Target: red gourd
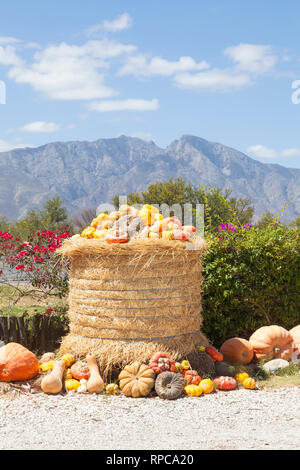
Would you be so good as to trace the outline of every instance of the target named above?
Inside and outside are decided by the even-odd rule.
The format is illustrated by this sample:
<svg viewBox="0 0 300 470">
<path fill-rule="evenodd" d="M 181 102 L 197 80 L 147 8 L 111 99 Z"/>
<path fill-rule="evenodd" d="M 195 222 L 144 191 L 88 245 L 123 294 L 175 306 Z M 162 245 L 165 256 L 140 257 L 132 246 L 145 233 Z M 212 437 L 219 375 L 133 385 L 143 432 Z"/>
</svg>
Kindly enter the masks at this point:
<svg viewBox="0 0 300 470">
<path fill-rule="evenodd" d="M 233 377 L 225 376 L 220 376 L 216 378 L 215 378 L 213 382 L 216 387 L 220 390 L 232 390 L 236 388 L 237 386 L 237 382 Z"/>
<path fill-rule="evenodd" d="M 175 362 L 167 353 L 163 352 L 156 352 L 158 353 L 154 353 L 150 359 L 149 363 L 149 367 L 153 369 L 153 371 L 157 374 L 159 374 L 166 371 L 174 372 L 175 370 Z"/>
<path fill-rule="evenodd" d="M 221 362 L 223 359 L 223 355 L 214 347 L 209 345 L 205 347 L 205 352 L 211 356 L 213 360 L 218 361 L 216 362 Z"/>
</svg>

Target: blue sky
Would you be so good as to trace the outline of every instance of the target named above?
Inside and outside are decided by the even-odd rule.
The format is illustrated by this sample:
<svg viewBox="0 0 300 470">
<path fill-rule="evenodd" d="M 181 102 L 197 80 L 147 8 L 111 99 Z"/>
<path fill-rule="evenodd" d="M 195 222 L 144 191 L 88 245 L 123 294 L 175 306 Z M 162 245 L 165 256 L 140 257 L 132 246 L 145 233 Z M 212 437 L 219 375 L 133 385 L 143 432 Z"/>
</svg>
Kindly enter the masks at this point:
<svg viewBox="0 0 300 470">
<path fill-rule="evenodd" d="M 299 2 L 265 1 L 244 2 L 240 0 L 187 1 L 169 0 L 162 2 L 78 0 L 50 1 L 13 0 L 1 3 L 0 42 L 0 78 L 6 89 L 6 104 L 0 104 L 0 151 L 28 145 L 37 146 L 53 141 L 92 140 L 115 137 L 122 134 L 151 139 L 163 147 L 184 134 L 192 134 L 236 148 L 261 161 L 300 168 L 300 57 Z"/>
</svg>

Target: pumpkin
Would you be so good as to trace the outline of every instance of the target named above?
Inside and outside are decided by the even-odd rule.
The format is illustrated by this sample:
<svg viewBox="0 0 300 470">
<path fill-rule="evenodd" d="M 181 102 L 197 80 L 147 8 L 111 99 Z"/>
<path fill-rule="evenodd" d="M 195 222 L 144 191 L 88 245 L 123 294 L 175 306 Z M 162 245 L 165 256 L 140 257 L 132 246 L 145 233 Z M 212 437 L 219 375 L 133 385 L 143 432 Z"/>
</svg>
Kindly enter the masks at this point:
<svg viewBox="0 0 300 470">
<path fill-rule="evenodd" d="M 223 356 L 217 349 L 212 346 L 206 346 L 205 348 L 205 352 L 211 356 L 213 360 L 220 362 L 223 361 Z"/>
<path fill-rule="evenodd" d="M 156 352 L 158 353 L 154 353 L 150 359 L 149 363 L 149 367 L 157 374 L 159 374 L 166 371 L 174 372 L 175 370 L 175 362 L 167 353 L 161 352 Z"/>
<path fill-rule="evenodd" d="M 198 396 L 202 395 L 203 391 L 201 387 L 197 385 L 187 385 L 184 389 L 185 393 L 189 396 Z"/>
<path fill-rule="evenodd" d="M 201 378 L 196 370 L 184 370 L 182 374 L 184 378 L 185 383 L 188 384 L 199 385 L 202 379 Z"/>
<path fill-rule="evenodd" d="M 242 338 L 234 337 L 224 342 L 220 349 L 221 352 L 226 360 L 233 363 L 243 364 L 244 365 L 248 364 L 252 361 L 253 357 L 253 349 L 251 344 L 247 340 Z"/>
<path fill-rule="evenodd" d="M 66 367 L 70 367 L 75 361 L 75 359 L 73 355 L 71 354 L 66 354 L 62 356 L 61 359 L 62 360 L 65 362 L 66 366 Z"/>
<path fill-rule="evenodd" d="M 17 343 L 11 342 L 0 348 L 0 382 L 21 381 L 30 379 L 37 375 L 39 371 L 39 363 L 37 357 L 33 353 L 23 346 Z"/>
<path fill-rule="evenodd" d="M 126 366 L 119 376 L 119 385 L 122 392 L 125 396 L 136 398 L 141 397 L 147 396 L 150 392 L 154 385 L 155 381 L 155 374 L 152 368 L 151 368 L 146 365 L 139 362 L 135 362 L 132 364 Z"/>
<path fill-rule="evenodd" d="M 294 342 L 293 352 L 297 354 L 296 355 L 300 360 L 300 325 L 296 326 L 288 332 L 292 335 Z"/>
<path fill-rule="evenodd" d="M 97 364 L 96 355 L 88 355 L 87 357 L 87 361 L 89 369 L 90 375 L 89 379 L 87 383 L 87 389 L 89 393 L 99 393 L 103 391 L 104 387 L 104 382 L 99 372 L 98 366 Z"/>
<path fill-rule="evenodd" d="M 65 382 L 65 390 L 66 388 L 67 392 L 71 392 L 74 389 L 76 393 L 76 390 L 80 387 L 80 383 L 79 380 L 71 379 L 67 379 Z"/>
<path fill-rule="evenodd" d="M 113 383 L 109 384 L 107 384 L 106 387 L 106 393 L 111 395 L 115 395 L 119 392 L 119 388 L 117 384 Z"/>
<path fill-rule="evenodd" d="M 120 232 L 116 230 L 117 231 L 109 232 L 107 235 L 105 239 L 107 243 L 113 244 L 114 243 L 125 243 L 129 241 L 129 237 L 128 233 L 122 232 Z"/>
<path fill-rule="evenodd" d="M 52 352 L 48 352 L 44 353 L 39 361 L 40 364 L 54 360 L 55 360 L 55 354 Z"/>
<path fill-rule="evenodd" d="M 275 325 L 271 325 L 262 327 L 253 333 L 249 340 L 253 348 L 254 353 L 257 360 L 266 359 L 280 358 L 288 361 L 291 360 L 293 352 L 293 337 L 287 330 L 282 327 Z"/>
<path fill-rule="evenodd" d="M 158 375 L 155 382 L 155 390 L 157 394 L 160 398 L 171 400 L 176 399 L 181 396 L 184 388 L 184 380 L 181 374 L 173 372 L 163 372 Z"/>
<path fill-rule="evenodd" d="M 41 363 L 39 367 L 41 371 L 45 372 L 53 369 L 53 368 L 55 361 L 53 360 L 50 361 Z"/>
<path fill-rule="evenodd" d="M 244 383 L 243 382 L 246 378 L 250 378 L 249 377 L 248 373 L 244 372 L 240 372 L 242 373 L 237 373 L 235 376 L 236 381 L 240 383 Z"/>
<path fill-rule="evenodd" d="M 214 385 L 211 379 L 203 379 L 200 383 L 199 385 L 202 390 L 204 394 L 209 394 L 213 392 L 214 390 Z"/>
<path fill-rule="evenodd" d="M 232 390 L 236 388 L 237 386 L 237 382 L 235 379 L 235 378 L 227 376 L 221 376 L 214 379 L 213 384 L 220 390 Z"/>
<path fill-rule="evenodd" d="M 74 378 L 78 380 L 84 379 L 88 380 L 90 376 L 90 372 L 89 369 L 88 364 L 82 361 L 77 361 L 79 362 L 75 362 L 71 367 L 71 373 Z"/>
<path fill-rule="evenodd" d="M 42 380 L 41 385 L 43 392 L 50 394 L 56 394 L 61 392 L 63 385 L 63 384 L 62 380 L 65 369 L 65 362 L 60 360 L 54 362 L 54 364 L 53 369 L 50 374 L 46 375 Z"/>
<path fill-rule="evenodd" d="M 255 389 L 256 387 L 256 383 L 254 379 L 250 377 L 246 378 L 243 382 L 243 387 L 247 389 Z"/>
</svg>

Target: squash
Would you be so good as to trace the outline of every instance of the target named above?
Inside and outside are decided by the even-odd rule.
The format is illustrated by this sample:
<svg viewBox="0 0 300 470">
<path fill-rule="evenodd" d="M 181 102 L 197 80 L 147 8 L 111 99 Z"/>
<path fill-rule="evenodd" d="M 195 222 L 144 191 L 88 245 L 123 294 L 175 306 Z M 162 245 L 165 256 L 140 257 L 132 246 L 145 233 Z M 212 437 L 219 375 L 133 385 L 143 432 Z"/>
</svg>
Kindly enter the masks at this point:
<svg viewBox="0 0 300 470">
<path fill-rule="evenodd" d="M 237 373 L 235 376 L 236 381 L 240 383 L 244 383 L 243 382 L 246 378 L 250 378 L 249 377 L 248 373 L 244 372 L 239 372 L 241 373 Z"/>
<path fill-rule="evenodd" d="M 64 355 L 60 358 L 65 362 L 67 368 L 68 368 L 75 362 L 75 358 L 71 353 L 70 355 L 69 353 Z"/>
<path fill-rule="evenodd" d="M 209 394 L 213 392 L 214 390 L 214 385 L 211 379 L 204 379 L 200 382 L 199 386 L 202 390 L 204 394 Z"/>
<path fill-rule="evenodd" d="M 154 353 L 150 359 L 149 363 L 149 367 L 153 369 L 156 374 L 159 374 L 166 371 L 174 372 L 175 370 L 175 362 L 167 353 L 163 352 L 156 352 L 158 353 Z"/>
<path fill-rule="evenodd" d="M 220 362 L 223 361 L 223 355 L 214 347 L 209 345 L 205 347 L 205 352 L 211 356 L 213 360 Z"/>
<path fill-rule="evenodd" d="M 300 359 L 300 325 L 296 326 L 288 332 L 292 335 L 294 341 L 293 352 L 298 359 Z"/>
<path fill-rule="evenodd" d="M 89 368 L 87 363 L 82 361 L 78 361 L 72 365 L 71 368 L 71 372 L 73 377 L 79 381 L 84 378 L 84 379 L 88 380 L 90 376 L 90 373 Z"/>
<path fill-rule="evenodd" d="M 150 392 L 154 385 L 155 381 L 155 374 L 152 368 L 151 368 L 146 365 L 139 362 L 134 362 L 133 364 L 127 365 L 119 375 L 119 385 L 122 392 L 125 396 L 136 398 L 141 397 L 147 396 Z"/>
<path fill-rule="evenodd" d="M 54 360 L 55 360 L 55 354 L 52 352 L 48 352 L 44 353 L 39 361 L 40 364 Z"/>
<path fill-rule="evenodd" d="M 57 394 L 61 392 L 63 387 L 63 383 L 62 379 L 64 374 L 65 368 L 65 362 L 61 360 L 59 360 L 54 363 L 53 369 L 50 374 L 46 375 L 42 380 L 41 385 L 41 387 L 44 393 L 53 394 Z"/>
<path fill-rule="evenodd" d="M 53 369 L 53 368 L 55 361 L 53 360 L 50 361 L 41 363 L 39 367 L 41 371 L 45 372 Z"/>
<path fill-rule="evenodd" d="M 234 337 L 224 342 L 220 349 L 221 352 L 226 360 L 233 363 L 243 364 L 244 365 L 248 364 L 252 361 L 253 357 L 253 349 L 251 344 L 247 340 L 242 338 Z"/>
<path fill-rule="evenodd" d="M 157 394 L 160 398 L 171 400 L 176 399 L 180 397 L 183 391 L 184 387 L 184 380 L 181 374 L 173 372 L 163 372 L 158 375 L 155 382 L 155 390 Z"/>
<path fill-rule="evenodd" d="M 256 383 L 254 379 L 250 377 L 246 378 L 243 382 L 243 387 L 247 389 L 255 389 L 256 387 Z"/>
<path fill-rule="evenodd" d="M 77 391 L 77 390 L 80 386 L 81 385 L 79 381 L 74 379 L 67 379 L 65 382 L 65 387 L 66 391 Z"/>
<path fill-rule="evenodd" d="M 64 380 L 68 380 L 73 378 L 71 371 L 71 369 L 66 369 L 64 373 Z"/>
<path fill-rule="evenodd" d="M 191 367 L 190 364 L 188 360 L 183 360 L 181 364 L 183 370 L 187 370 L 192 368 Z"/>
<path fill-rule="evenodd" d="M 193 384 L 185 386 L 184 390 L 187 395 L 190 396 L 195 396 L 197 397 L 202 395 L 203 391 L 201 387 L 197 385 L 191 385 Z"/>
<path fill-rule="evenodd" d="M 182 364 L 180 362 L 176 362 L 175 365 L 175 370 L 177 373 L 181 373 L 183 370 Z"/>
<path fill-rule="evenodd" d="M 39 361 L 35 355 L 25 347 L 18 343 L 11 342 L 5 345 L 0 348 L 0 382 L 21 381 L 30 379 L 37 375 L 39 371 Z"/>
<path fill-rule="evenodd" d="M 221 376 L 214 379 L 213 384 L 220 390 L 231 390 L 236 389 L 237 385 L 237 380 L 236 382 L 235 378 L 227 376 Z"/>
<path fill-rule="evenodd" d="M 186 370 L 182 372 L 183 377 L 186 384 L 199 385 L 202 379 L 201 378 L 196 370 Z"/>
<path fill-rule="evenodd" d="M 113 383 L 109 384 L 107 384 L 106 387 L 106 393 L 110 395 L 114 395 L 118 394 L 119 390 L 119 388 L 117 384 Z"/>
<path fill-rule="evenodd" d="M 280 358 L 289 361 L 291 360 L 293 352 L 293 344 L 294 340 L 292 335 L 287 330 L 280 326 L 275 325 L 271 325 L 262 327 L 253 333 L 249 340 L 253 348 L 254 353 L 257 360 L 266 359 Z"/>
<path fill-rule="evenodd" d="M 89 367 L 90 376 L 87 383 L 87 389 L 89 393 L 100 393 L 103 391 L 104 387 L 104 382 L 99 372 L 98 366 L 97 364 L 96 355 L 88 355 L 87 358 L 88 367 Z"/>
</svg>

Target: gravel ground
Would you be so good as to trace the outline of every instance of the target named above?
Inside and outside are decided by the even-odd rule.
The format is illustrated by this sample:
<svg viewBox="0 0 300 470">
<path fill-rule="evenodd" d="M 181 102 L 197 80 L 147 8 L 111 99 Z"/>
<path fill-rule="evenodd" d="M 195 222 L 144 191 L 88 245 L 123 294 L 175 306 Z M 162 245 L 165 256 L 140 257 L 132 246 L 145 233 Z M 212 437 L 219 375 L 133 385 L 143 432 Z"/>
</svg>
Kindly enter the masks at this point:
<svg viewBox="0 0 300 470">
<path fill-rule="evenodd" d="M 157 398 L 139 399 L 130 399 L 123 397 L 98 396 L 68 394 L 68 396 L 23 395 L 10 399 L 4 397 L 0 399 L 0 449 L 87 449 L 130 450 L 135 449 L 168 450 L 219 449 L 300 449 L 300 387 L 293 387 L 261 391 L 240 390 L 228 392 L 222 392 L 197 398 L 185 397 L 172 402 L 168 402 Z"/>
</svg>

